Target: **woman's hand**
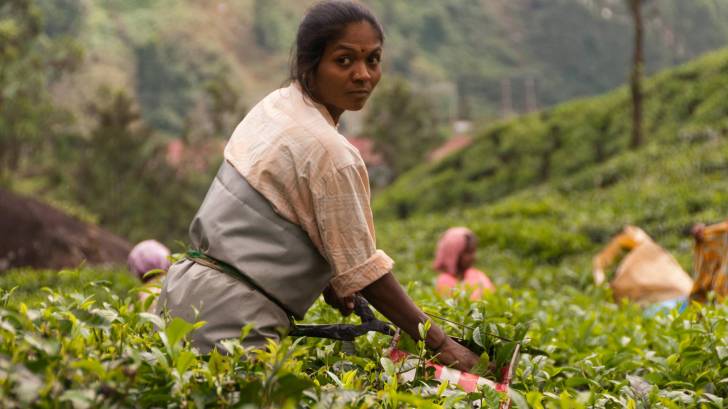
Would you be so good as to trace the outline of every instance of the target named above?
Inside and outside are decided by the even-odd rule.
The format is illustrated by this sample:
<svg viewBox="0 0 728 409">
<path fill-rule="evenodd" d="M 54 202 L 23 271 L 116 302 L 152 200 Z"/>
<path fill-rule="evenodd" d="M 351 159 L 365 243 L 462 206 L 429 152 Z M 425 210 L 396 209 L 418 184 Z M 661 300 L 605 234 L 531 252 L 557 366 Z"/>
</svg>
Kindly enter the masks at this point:
<svg viewBox="0 0 728 409">
<path fill-rule="evenodd" d="M 448 337 L 442 346 L 437 351 L 437 360 L 444 365 L 466 372 L 473 368 L 479 361 L 479 357 L 474 353 L 465 347 Z"/>
<path fill-rule="evenodd" d="M 598 286 L 605 282 L 606 278 L 606 276 L 603 270 L 599 269 L 595 269 L 593 272 L 593 276 L 595 284 L 596 285 Z"/>
<path fill-rule="evenodd" d="M 324 299 L 326 303 L 335 308 L 344 316 L 348 316 L 353 312 L 355 304 L 353 296 L 343 297 L 339 297 L 332 288 L 331 286 L 327 286 L 323 293 Z"/>
<path fill-rule="evenodd" d="M 361 294 L 381 313 L 393 323 L 409 334 L 413 339 L 419 339 L 419 324 L 430 320 L 412 301 L 407 295 L 392 274 L 388 273 L 382 277 L 361 290 Z M 479 357 L 447 336 L 443 330 L 433 322 L 426 338 L 426 344 L 433 352 L 438 353 L 438 360 L 443 364 L 452 366 L 457 369 L 466 371 L 470 369 L 479 361 Z"/>
</svg>

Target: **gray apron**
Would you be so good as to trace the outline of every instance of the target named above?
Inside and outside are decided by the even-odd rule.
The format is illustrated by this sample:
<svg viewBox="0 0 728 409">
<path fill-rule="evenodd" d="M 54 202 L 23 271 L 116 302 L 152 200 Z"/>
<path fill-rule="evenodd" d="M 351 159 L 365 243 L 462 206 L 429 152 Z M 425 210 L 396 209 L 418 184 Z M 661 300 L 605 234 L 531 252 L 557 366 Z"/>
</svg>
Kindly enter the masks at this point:
<svg viewBox="0 0 728 409">
<path fill-rule="evenodd" d="M 300 320 L 329 283 L 332 273 L 329 265 L 319 252 L 303 229 L 278 215 L 267 200 L 248 184 L 232 165 L 224 161 L 190 227 L 191 246 L 210 257 L 232 267 L 245 276 L 246 280 L 241 280 L 216 269 L 188 260 L 183 260 L 170 267 L 157 304 L 157 314 L 164 309 L 173 317 L 180 317 L 190 322 L 203 321 L 208 322 L 192 334 L 192 343 L 203 353 L 207 353 L 223 339 L 238 338 L 243 327 L 253 323 L 253 330 L 244 341 L 244 345 L 263 346 L 267 338 L 278 339 L 290 326 L 289 314 Z"/>
</svg>

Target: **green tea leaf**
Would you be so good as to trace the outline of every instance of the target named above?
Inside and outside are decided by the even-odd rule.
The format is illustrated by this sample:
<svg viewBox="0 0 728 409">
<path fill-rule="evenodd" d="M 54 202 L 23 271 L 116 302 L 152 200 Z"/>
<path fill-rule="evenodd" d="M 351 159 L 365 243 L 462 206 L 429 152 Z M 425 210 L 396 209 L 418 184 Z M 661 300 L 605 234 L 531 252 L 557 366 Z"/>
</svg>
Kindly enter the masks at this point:
<svg viewBox="0 0 728 409">
<path fill-rule="evenodd" d="M 381 357 L 380 360 L 381 365 L 383 368 L 386 374 L 392 376 L 395 374 L 395 366 L 391 359 L 390 359 L 386 357 Z"/>
<path fill-rule="evenodd" d="M 161 317 L 157 315 L 152 313 L 143 312 L 138 314 L 139 318 L 144 322 L 151 322 L 157 329 L 161 330 L 165 329 L 166 326 L 164 321 Z"/>
<path fill-rule="evenodd" d="M 190 351 L 185 350 L 180 352 L 180 353 L 176 358 L 175 367 L 180 374 L 184 374 L 189 368 L 193 366 L 197 357 L 194 353 Z"/>
<path fill-rule="evenodd" d="M 178 317 L 174 317 L 168 324 L 164 330 L 168 340 L 169 345 L 175 345 L 179 343 L 188 333 L 195 329 L 195 326 Z"/>
</svg>

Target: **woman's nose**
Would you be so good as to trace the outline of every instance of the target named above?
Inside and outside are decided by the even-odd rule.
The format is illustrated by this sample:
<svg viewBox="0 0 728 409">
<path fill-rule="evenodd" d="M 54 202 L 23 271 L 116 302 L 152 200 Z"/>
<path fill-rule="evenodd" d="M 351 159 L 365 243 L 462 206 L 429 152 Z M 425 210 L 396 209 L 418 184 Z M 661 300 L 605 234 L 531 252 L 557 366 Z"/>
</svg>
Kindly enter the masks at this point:
<svg viewBox="0 0 728 409">
<path fill-rule="evenodd" d="M 371 79 L 371 75 L 369 71 L 364 63 L 359 63 L 354 66 L 353 79 L 355 81 L 366 81 Z"/>
</svg>

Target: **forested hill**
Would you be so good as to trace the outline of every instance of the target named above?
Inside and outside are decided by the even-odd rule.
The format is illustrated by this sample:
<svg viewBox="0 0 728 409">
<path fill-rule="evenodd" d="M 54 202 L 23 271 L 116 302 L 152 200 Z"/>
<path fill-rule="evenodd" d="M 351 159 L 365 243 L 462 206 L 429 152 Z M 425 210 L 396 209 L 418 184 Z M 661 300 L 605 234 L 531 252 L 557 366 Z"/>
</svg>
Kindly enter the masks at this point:
<svg viewBox="0 0 728 409">
<path fill-rule="evenodd" d="M 189 132 L 190 123 L 213 122 L 208 113 L 221 110 L 214 104 L 234 105 L 230 110 L 241 111 L 285 79 L 288 56 L 296 26 L 305 9 L 313 1 L 265 0 L 144 0 L 40 0 L 46 19 L 46 31 L 53 36 L 69 35 L 77 40 L 86 54 L 78 72 L 53 87 L 57 99 L 81 112 L 102 85 L 125 89 L 138 99 L 144 119 L 157 129 L 178 135 Z M 382 19 L 387 33 L 386 70 L 409 78 L 434 101 L 447 116 L 494 117 L 503 108 L 521 112 L 529 108 L 548 106 L 575 97 L 599 93 L 623 83 L 627 75 L 631 46 L 631 23 L 622 0 L 422 0 L 412 1 L 366 0 Z M 728 30 L 723 22 L 728 21 L 728 0 L 662 0 L 646 5 L 648 71 L 682 62 L 728 43 Z M 233 91 L 231 95 L 220 95 L 220 89 Z M 234 96 L 242 96 L 242 103 L 235 105 Z"/>
<path fill-rule="evenodd" d="M 724 140 L 728 133 L 728 50 L 711 53 L 686 65 L 663 72 L 649 79 L 645 85 L 645 125 L 647 145 L 628 154 L 630 131 L 630 101 L 627 87 L 623 87 L 604 96 L 572 101 L 541 112 L 493 124 L 478 135 L 471 146 L 434 164 L 423 165 L 403 175 L 390 187 L 376 198 L 374 208 L 380 217 L 402 217 L 474 206 L 495 201 L 529 187 L 540 184 L 559 186 L 566 191 L 599 190 L 621 181 L 634 179 L 637 187 L 634 199 L 646 195 L 654 180 L 642 180 L 637 167 L 644 162 L 646 166 L 660 159 L 666 168 L 682 162 L 680 149 L 669 150 L 669 157 L 655 156 L 655 152 L 666 152 L 663 147 Z M 700 169 L 685 173 L 685 189 L 690 191 L 698 210 L 706 206 L 712 194 L 706 186 L 698 182 L 698 175 L 704 176 Z M 725 163 L 721 159 L 713 162 L 696 155 L 691 160 L 700 162 L 691 165 L 716 174 L 720 181 L 725 180 Z M 653 204 L 660 207 L 669 197 L 661 197 Z M 658 177 L 660 172 L 657 167 L 654 171 Z"/>
</svg>

